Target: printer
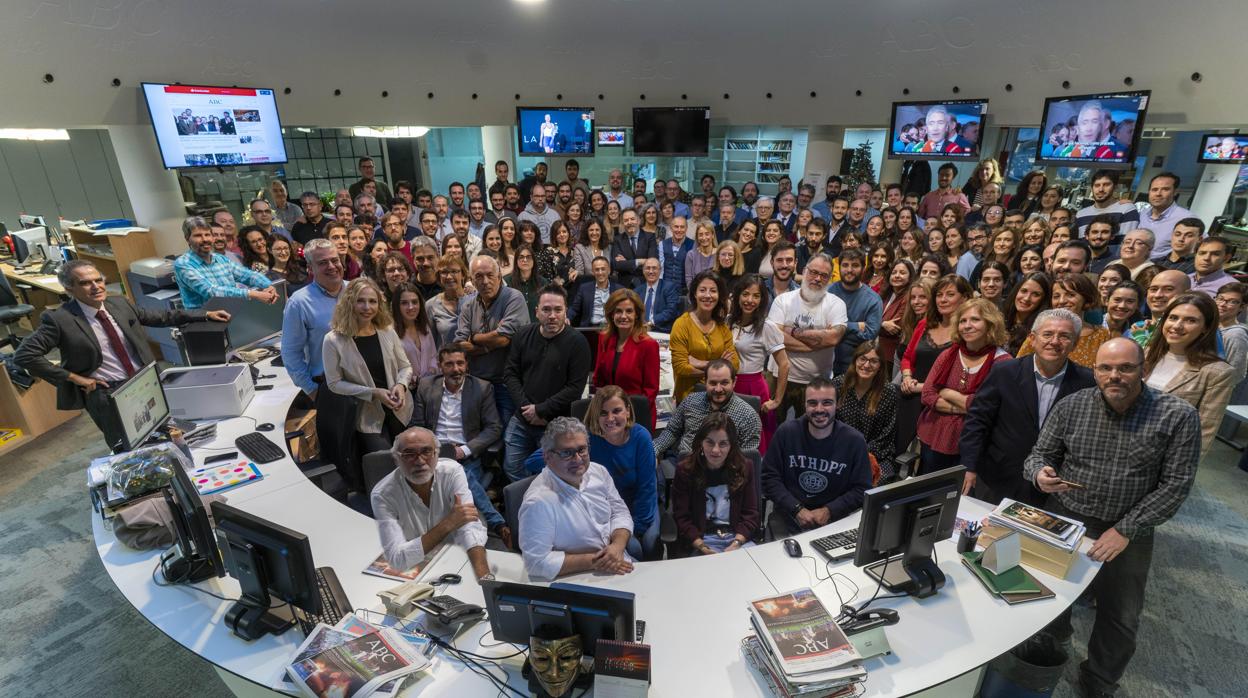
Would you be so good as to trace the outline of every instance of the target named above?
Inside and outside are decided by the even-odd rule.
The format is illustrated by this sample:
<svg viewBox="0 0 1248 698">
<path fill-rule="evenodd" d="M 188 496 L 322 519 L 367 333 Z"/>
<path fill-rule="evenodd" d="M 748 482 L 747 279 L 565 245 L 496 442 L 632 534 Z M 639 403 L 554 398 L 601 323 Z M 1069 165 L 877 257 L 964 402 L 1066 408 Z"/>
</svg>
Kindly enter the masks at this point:
<svg viewBox="0 0 1248 698">
<path fill-rule="evenodd" d="M 161 257 L 151 257 L 133 261 L 125 275 L 125 282 L 132 292 L 136 305 L 146 310 L 161 312 L 181 307 L 181 296 L 174 277 L 172 261 Z M 181 350 L 172 332 L 172 328 L 160 327 L 148 327 L 146 332 L 150 340 L 159 345 L 163 359 L 171 363 L 179 364 L 183 362 Z"/>
</svg>

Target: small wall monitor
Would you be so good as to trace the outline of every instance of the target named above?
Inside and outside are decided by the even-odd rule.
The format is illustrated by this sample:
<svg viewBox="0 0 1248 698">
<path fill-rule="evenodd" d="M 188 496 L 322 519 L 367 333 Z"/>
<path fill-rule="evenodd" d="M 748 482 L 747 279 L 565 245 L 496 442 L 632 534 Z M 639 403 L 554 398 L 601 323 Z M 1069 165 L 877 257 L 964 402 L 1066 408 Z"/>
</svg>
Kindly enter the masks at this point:
<svg viewBox="0 0 1248 698">
<path fill-rule="evenodd" d="M 1248 161 L 1248 135 L 1234 134 L 1204 134 L 1201 138 L 1201 148 L 1198 158 L 1198 162 L 1213 164 L 1242 164 Z"/>
<path fill-rule="evenodd" d="M 274 91 L 270 89 L 143 83 L 142 87 L 165 168 L 208 167 L 284 163 L 288 161 Z"/>
<path fill-rule="evenodd" d="M 1053 97 L 1046 100 L 1036 158 L 1038 164 L 1060 166 L 1130 167 L 1134 160 L 1141 135 L 1151 91 L 1135 91 L 1083 95 L 1066 97 Z"/>
<path fill-rule="evenodd" d="M 897 102 L 893 104 L 889 129 L 890 137 L 887 155 L 890 159 L 975 160 L 980 158 L 981 145 L 988 104 L 987 99 L 966 99 L 960 100 L 921 101 Z"/>
<path fill-rule="evenodd" d="M 595 114 L 593 109 L 576 107 L 517 107 L 517 114 L 519 151 L 521 155 L 592 155 L 594 151 Z"/>
<path fill-rule="evenodd" d="M 597 146 L 624 146 L 626 137 L 626 130 L 622 128 L 616 129 L 604 129 L 598 129 Z"/>
</svg>

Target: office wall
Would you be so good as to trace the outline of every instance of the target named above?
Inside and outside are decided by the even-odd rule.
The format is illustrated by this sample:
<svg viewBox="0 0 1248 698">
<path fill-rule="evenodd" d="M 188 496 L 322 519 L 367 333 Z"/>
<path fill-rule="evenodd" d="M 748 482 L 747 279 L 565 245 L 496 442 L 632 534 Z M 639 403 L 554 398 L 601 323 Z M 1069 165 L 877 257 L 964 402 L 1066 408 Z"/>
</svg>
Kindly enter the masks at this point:
<svg viewBox="0 0 1248 698">
<path fill-rule="evenodd" d="M 27 141 L 0 139 L 0 220 L 11 228 L 17 228 L 19 214 L 43 215 L 50 223 L 60 217 L 79 219 L 133 218 L 133 212 L 121 177 L 112 143 L 106 130 L 98 129 L 75 129 L 69 131 L 70 139 L 66 141 Z"/>
</svg>

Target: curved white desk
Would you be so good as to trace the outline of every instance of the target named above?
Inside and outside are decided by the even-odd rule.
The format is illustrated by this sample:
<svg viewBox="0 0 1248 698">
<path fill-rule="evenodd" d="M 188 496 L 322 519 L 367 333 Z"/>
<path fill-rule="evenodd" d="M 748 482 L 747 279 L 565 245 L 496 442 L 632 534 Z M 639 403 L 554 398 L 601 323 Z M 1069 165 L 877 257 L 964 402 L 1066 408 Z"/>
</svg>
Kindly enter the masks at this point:
<svg viewBox="0 0 1248 698">
<path fill-rule="evenodd" d="M 622 576 L 574 575 L 565 581 L 635 592 L 637 617 L 647 622 L 645 641 L 653 646 L 652 696 L 768 695 L 740 652 L 739 642 L 749 631 L 746 604 L 753 599 L 810 585 L 831 609 L 838 604 L 833 582 L 816 579 L 811 561 L 790 559 L 777 542 L 722 555 L 638 564 L 631 574 Z M 939 594 L 929 599 L 899 598 L 877 602 L 900 611 L 900 623 L 886 628 L 894 655 L 868 660 L 867 696 L 899 696 L 918 692 L 971 672 L 1041 629 L 1075 600 L 1095 575 L 1098 566 L 1081 553 L 1066 581 L 1036 573 L 1058 598 L 1012 607 L 988 594 L 957 559 L 953 540 L 938 543 L 939 564 L 948 581 Z M 151 577 L 160 552 L 137 552 L 120 545 L 98 516 L 92 517 L 98 553 L 111 579 L 127 600 L 159 630 L 224 671 L 246 680 L 255 686 L 223 676 L 237 690 L 273 686 L 302 638 L 298 630 L 248 643 L 233 636 L 221 621 L 230 604 L 186 588 L 156 586 Z M 265 479 L 224 494 L 232 505 L 309 536 L 316 566 L 333 566 L 348 597 L 357 607 L 381 610 L 376 594 L 395 583 L 360 572 L 381 552 L 374 521 L 331 499 L 304 476 L 290 457 L 260 467 Z M 495 695 L 496 688 L 443 654 L 432 675 L 422 679 L 407 695 L 438 696 Z M 297 391 L 283 369 L 263 363 L 262 373 L 276 373 L 278 378 L 259 381 L 276 387 L 257 392 L 245 415 L 280 427 L 267 435 L 280 443 L 286 413 Z M 474 581 L 463 550 L 449 546 L 428 573 L 462 572 L 465 581 L 446 592 L 469 602 L 483 604 L 482 590 Z M 231 447 L 236 436 L 255 430 L 250 418 L 238 418 L 218 423 L 218 440 L 194 452 L 197 466 L 218 447 Z M 489 552 L 489 564 L 499 579 L 527 582 L 519 555 Z M 489 624 L 479 624 L 461 635 L 456 646 L 482 654 L 501 656 L 516 651 L 508 645 L 485 649 L 478 645 Z M 848 560 L 831 568 L 861 587 L 856 601 L 869 599 L 876 586 Z M 814 554 L 809 542 L 820 535 L 857 526 L 857 515 L 797 537 L 805 554 Z M 239 585 L 229 577 L 203 582 L 200 586 L 227 597 L 238 597 Z M 960 515 L 980 519 L 991 507 L 964 497 Z M 508 664 L 512 686 L 524 691 L 517 664 Z M 853 587 L 839 580 L 841 594 L 848 596 Z M 818 576 L 827 576 L 820 561 Z"/>
</svg>

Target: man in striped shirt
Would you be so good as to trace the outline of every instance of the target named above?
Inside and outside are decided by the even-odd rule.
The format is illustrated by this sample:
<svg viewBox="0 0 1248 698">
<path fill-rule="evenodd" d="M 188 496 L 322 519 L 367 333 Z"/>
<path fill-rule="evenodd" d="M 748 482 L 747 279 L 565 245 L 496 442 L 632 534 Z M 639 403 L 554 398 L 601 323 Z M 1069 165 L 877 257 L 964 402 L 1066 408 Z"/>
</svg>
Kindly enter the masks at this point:
<svg viewBox="0 0 1248 698">
<path fill-rule="evenodd" d="M 277 301 L 278 295 L 267 277 L 243 266 L 213 251 L 213 237 L 210 225 L 203 217 L 193 216 L 185 220 L 182 227 L 189 250 L 174 261 L 174 272 L 185 310 L 200 309 L 211 297 L 232 297 L 247 298 L 271 304 Z"/>
<path fill-rule="evenodd" d="M 1091 186 L 1092 204 L 1078 211 L 1075 222 L 1077 226 L 1080 238 L 1087 238 L 1087 227 L 1099 216 L 1108 214 L 1117 225 L 1117 231 L 1111 245 L 1119 245 L 1126 233 L 1139 226 L 1140 215 L 1133 203 L 1117 201 L 1115 195 L 1118 183 L 1117 174 L 1111 170 L 1100 170 L 1094 173 Z"/>
</svg>

